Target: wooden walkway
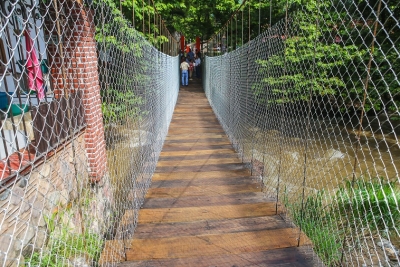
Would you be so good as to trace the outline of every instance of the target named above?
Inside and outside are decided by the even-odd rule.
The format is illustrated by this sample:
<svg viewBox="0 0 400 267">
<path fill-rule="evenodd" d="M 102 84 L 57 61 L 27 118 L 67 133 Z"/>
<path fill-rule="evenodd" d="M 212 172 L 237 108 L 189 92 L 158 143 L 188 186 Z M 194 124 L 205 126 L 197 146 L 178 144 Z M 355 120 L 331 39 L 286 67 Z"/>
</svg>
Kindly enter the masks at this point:
<svg viewBox="0 0 400 267">
<path fill-rule="evenodd" d="M 259 180 L 251 176 L 249 172 L 239 160 L 228 139 L 209 105 L 199 82 L 188 87 L 181 88 L 178 101 L 168 135 L 161 154 L 154 177 L 143 207 L 139 213 L 139 223 L 126 254 L 127 260 L 119 266 L 152 267 L 156 266 L 169 267 L 181 266 L 208 267 L 225 266 L 229 267 L 256 266 L 314 266 L 313 258 L 307 238 L 300 237 L 301 246 L 297 248 L 299 231 L 293 228 L 275 213 L 275 202 L 264 199 Z"/>
</svg>

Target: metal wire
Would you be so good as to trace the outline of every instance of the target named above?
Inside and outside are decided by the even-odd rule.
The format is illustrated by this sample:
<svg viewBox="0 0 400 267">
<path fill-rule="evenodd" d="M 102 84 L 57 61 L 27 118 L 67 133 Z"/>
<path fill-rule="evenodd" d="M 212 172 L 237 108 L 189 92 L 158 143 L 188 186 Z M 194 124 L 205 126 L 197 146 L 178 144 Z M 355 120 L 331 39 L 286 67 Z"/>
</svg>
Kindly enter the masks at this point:
<svg viewBox="0 0 400 267">
<path fill-rule="evenodd" d="M 0 135 L 0 266 L 30 266 L 111 265 L 123 260 L 138 219 L 138 213 L 151 179 L 171 119 L 179 88 L 178 45 L 161 20 L 159 29 L 153 2 L 123 1 L 117 8 L 111 1 L 8 0 L 0 2 Z M 207 42 L 207 57 L 202 65 L 204 69 L 203 85 L 210 103 L 240 157 L 262 181 L 265 194 L 276 199 L 276 213 L 296 224 L 295 233 L 304 232 L 313 243 L 313 248 L 326 266 L 398 266 L 400 245 L 399 132 L 400 110 L 399 48 L 400 36 L 399 3 L 386 1 L 327 1 L 303 1 L 301 5 L 269 6 L 269 29 L 254 37 L 254 30 L 259 28 L 252 1 L 245 1 L 215 37 Z M 132 8 L 133 22 L 141 32 L 132 28 L 119 10 Z M 245 32 L 253 39 L 245 44 Z M 245 5 L 249 5 L 249 12 L 244 12 Z M 162 42 L 161 33 L 169 43 Z"/>
<path fill-rule="evenodd" d="M 266 196 L 276 198 L 277 213 L 294 223 L 313 243 L 313 249 L 326 266 L 398 266 L 400 243 L 400 153 L 399 132 L 400 66 L 398 62 L 400 55 L 400 3 L 379 0 L 366 2 L 342 1 L 305 1 L 300 5 L 292 5 L 285 8 L 270 6 L 270 19 L 274 24 L 249 42 L 228 53 L 207 53 L 204 63 L 204 76 L 203 85 L 212 108 L 241 158 L 262 181 Z M 233 43 L 243 37 L 244 28 L 234 23 L 237 19 L 236 14 L 227 25 L 231 34 L 227 43 Z M 241 12 L 242 20 L 252 21 L 250 11 L 247 18 Z M 212 37 L 207 43 L 216 43 Z"/>
<path fill-rule="evenodd" d="M 163 24 L 146 25 L 158 16 L 155 7 L 138 4 L 133 7 L 135 1 L 121 2 L 117 7 L 110 1 L 101 0 L 87 1 L 72 1 L 5 0 L 0 2 L 0 113 L 1 118 L 0 135 L 0 266 L 77 266 L 114 265 L 122 260 L 137 223 L 138 210 L 142 204 L 160 153 L 177 98 L 179 86 L 178 57 L 178 44 Z M 121 14 L 120 9 L 132 9 L 133 21 L 139 29 L 143 21 L 143 33 L 135 30 Z"/>
</svg>

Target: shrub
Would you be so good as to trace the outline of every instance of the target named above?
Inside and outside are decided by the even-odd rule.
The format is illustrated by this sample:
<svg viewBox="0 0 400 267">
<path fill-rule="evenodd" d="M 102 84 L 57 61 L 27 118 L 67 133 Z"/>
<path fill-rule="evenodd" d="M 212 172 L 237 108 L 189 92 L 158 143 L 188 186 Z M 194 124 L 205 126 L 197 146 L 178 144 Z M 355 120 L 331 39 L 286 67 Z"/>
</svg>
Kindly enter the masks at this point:
<svg viewBox="0 0 400 267">
<path fill-rule="evenodd" d="M 341 255 L 341 233 L 335 225 L 334 217 L 331 211 L 331 205 L 324 205 L 323 202 L 324 191 L 321 191 L 316 194 L 307 197 L 302 207 L 301 203 L 288 203 L 286 196 L 284 201 L 286 206 L 291 214 L 294 223 L 301 228 L 301 229 L 313 243 L 315 251 L 322 261 L 328 266 L 333 266 L 338 263 Z"/>
<path fill-rule="evenodd" d="M 361 226 L 369 228 L 371 232 L 378 232 L 382 234 L 389 233 L 389 234 L 400 227 L 400 209 L 399 205 L 400 199 L 400 191 L 394 182 L 386 182 L 382 179 L 376 179 L 369 181 L 364 181 L 363 179 L 359 179 L 354 182 L 346 181 L 346 185 L 338 190 L 336 198 L 337 198 L 338 211 L 341 217 L 346 216 L 353 231 L 357 231 Z"/>
</svg>

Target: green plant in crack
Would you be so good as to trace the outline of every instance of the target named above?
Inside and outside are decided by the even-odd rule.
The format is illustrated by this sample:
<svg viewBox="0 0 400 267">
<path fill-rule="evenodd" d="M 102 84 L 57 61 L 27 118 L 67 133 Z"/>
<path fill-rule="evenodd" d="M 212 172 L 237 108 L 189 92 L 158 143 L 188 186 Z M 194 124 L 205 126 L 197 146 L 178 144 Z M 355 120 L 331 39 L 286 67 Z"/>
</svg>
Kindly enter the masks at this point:
<svg viewBox="0 0 400 267">
<path fill-rule="evenodd" d="M 99 259 L 103 244 L 103 240 L 101 236 L 87 231 L 84 233 L 76 233 L 66 222 L 65 217 L 72 214 L 71 209 L 67 206 L 65 210 L 59 211 L 57 209 L 49 216 L 44 217 L 47 227 L 49 236 L 47 244 L 41 251 L 32 253 L 30 256 L 25 258 L 25 266 L 52 267 L 62 267 L 71 265 L 71 261 L 78 258 L 82 258 L 86 262 L 90 264 L 94 263 Z"/>
<path fill-rule="evenodd" d="M 91 263 L 96 261 L 99 258 L 103 242 L 98 235 L 89 233 L 81 234 L 71 234 L 67 229 L 62 229 L 61 235 L 54 235 L 50 236 L 49 242 L 46 250 L 39 252 L 35 252 L 29 259 L 25 259 L 25 266 L 43 266 L 58 267 L 69 266 L 72 258 L 82 257 Z"/>
</svg>

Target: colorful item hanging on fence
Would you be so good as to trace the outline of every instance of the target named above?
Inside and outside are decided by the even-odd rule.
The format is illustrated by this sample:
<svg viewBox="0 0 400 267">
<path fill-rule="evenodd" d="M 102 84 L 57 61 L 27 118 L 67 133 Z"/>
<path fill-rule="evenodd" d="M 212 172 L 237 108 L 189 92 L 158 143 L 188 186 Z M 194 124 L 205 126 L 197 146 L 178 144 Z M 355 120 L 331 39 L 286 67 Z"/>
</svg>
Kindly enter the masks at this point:
<svg viewBox="0 0 400 267">
<path fill-rule="evenodd" d="M 45 97 L 44 90 L 44 83 L 42 74 L 40 64 L 35 51 L 33 41 L 30 36 L 29 31 L 26 30 L 24 34 L 26 42 L 26 66 L 25 66 L 27 74 L 28 80 L 28 86 L 30 90 L 36 90 L 39 100 L 41 100 Z"/>
</svg>

